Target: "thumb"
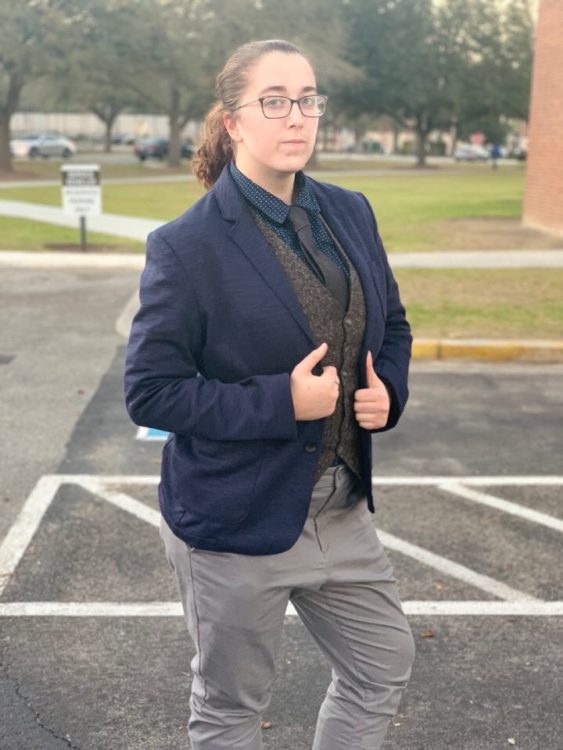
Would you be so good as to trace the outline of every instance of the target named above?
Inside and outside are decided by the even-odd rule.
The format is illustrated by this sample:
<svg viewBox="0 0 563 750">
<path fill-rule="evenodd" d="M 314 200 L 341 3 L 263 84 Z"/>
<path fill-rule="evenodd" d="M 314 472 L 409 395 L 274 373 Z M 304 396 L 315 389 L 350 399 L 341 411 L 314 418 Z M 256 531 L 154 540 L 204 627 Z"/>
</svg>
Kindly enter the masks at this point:
<svg viewBox="0 0 563 750">
<path fill-rule="evenodd" d="M 302 360 L 298 364 L 296 368 L 297 369 L 303 372 L 311 372 L 314 368 L 322 359 L 326 354 L 328 347 L 327 343 L 322 343 L 319 347 L 313 350 Z"/>
<path fill-rule="evenodd" d="M 370 350 L 368 350 L 366 360 L 366 377 L 367 387 L 373 387 L 377 385 L 380 381 L 374 370 L 373 365 L 373 360 L 372 355 Z"/>
</svg>

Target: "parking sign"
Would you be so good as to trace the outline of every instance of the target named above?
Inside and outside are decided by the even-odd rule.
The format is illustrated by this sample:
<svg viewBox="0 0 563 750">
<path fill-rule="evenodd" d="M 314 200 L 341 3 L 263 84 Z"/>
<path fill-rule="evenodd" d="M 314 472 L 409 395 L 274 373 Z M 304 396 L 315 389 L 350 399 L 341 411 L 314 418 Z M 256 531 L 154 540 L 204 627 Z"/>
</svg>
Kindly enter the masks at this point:
<svg viewBox="0 0 563 750">
<path fill-rule="evenodd" d="M 100 167 L 95 164 L 82 164 L 78 165 L 65 165 L 61 166 L 62 184 L 62 200 L 64 213 L 81 217 L 99 215 L 101 214 L 101 200 Z"/>
</svg>

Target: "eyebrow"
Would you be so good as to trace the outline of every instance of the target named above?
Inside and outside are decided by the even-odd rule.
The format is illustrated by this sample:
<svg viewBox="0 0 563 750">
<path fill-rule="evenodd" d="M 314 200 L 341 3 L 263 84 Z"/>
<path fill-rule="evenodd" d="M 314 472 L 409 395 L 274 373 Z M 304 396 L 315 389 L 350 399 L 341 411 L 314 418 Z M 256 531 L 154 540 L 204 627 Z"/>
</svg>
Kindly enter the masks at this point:
<svg viewBox="0 0 563 750">
<path fill-rule="evenodd" d="M 274 92 L 283 93 L 287 91 L 286 87 L 281 85 L 273 85 L 265 88 L 259 92 L 258 97 L 268 92 Z M 316 86 L 306 86 L 301 89 L 301 93 L 310 92 L 316 92 L 317 89 Z"/>
</svg>

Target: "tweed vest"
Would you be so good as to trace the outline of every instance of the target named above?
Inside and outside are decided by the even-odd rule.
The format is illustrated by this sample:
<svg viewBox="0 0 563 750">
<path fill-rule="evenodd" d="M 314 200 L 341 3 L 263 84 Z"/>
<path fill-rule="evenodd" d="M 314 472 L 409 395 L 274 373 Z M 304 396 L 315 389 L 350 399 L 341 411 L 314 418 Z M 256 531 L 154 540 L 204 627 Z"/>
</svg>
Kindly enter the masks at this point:
<svg viewBox="0 0 563 750">
<path fill-rule="evenodd" d="M 315 477 L 316 482 L 338 455 L 357 476 L 361 478 L 360 439 L 360 428 L 355 418 L 354 405 L 354 395 L 359 386 L 358 361 L 365 325 L 365 301 L 360 280 L 346 253 L 338 242 L 333 238 L 349 269 L 349 306 L 345 315 L 335 299 L 322 283 L 293 251 L 272 229 L 252 207 L 251 212 L 259 228 L 269 243 L 292 284 L 298 300 L 308 321 L 317 347 L 324 341 L 328 343 L 328 351 L 323 361 L 323 366 L 333 365 L 337 370 L 341 384 L 339 397 L 333 414 L 325 418 L 320 455 Z"/>
</svg>

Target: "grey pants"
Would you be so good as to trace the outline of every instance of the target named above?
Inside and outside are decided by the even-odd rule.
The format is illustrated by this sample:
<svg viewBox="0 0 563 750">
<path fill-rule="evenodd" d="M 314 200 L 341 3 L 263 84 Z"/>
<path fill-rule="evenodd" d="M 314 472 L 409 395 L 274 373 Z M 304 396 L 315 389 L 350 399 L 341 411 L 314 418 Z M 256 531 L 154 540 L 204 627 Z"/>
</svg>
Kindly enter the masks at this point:
<svg viewBox="0 0 563 750">
<path fill-rule="evenodd" d="M 381 747 L 391 718 L 395 715 L 414 660 L 414 641 L 400 602 L 392 567 L 374 528 L 372 519 L 353 473 L 344 465 L 329 467 L 314 487 L 307 522 L 296 544 L 285 553 L 263 556 L 210 552 L 191 547 L 176 537 L 162 519 L 161 530 L 167 557 L 175 573 L 189 631 L 197 652 L 191 663 L 193 675 L 188 730 L 193 750 L 260 750 L 262 746 L 260 722 L 270 700 L 286 607 L 290 600 L 332 667 L 332 679 L 318 715 L 313 750 L 376 750 Z"/>
</svg>

